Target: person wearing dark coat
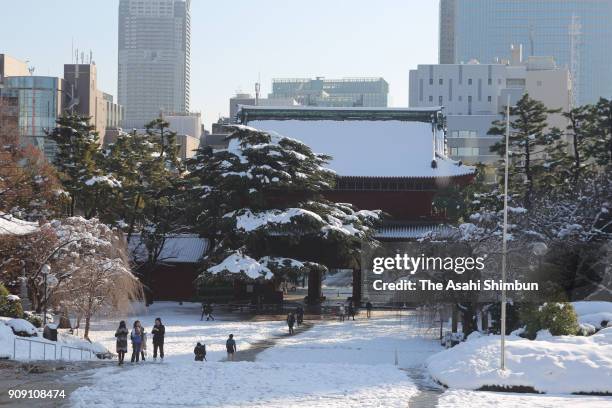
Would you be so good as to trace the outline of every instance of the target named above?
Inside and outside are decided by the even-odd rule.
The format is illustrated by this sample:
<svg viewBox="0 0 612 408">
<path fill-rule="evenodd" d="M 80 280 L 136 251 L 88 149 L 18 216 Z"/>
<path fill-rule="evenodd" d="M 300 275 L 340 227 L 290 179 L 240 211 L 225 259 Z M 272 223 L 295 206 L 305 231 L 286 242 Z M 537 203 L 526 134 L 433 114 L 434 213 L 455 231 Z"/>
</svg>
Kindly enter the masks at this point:
<svg viewBox="0 0 612 408">
<path fill-rule="evenodd" d="M 355 310 L 354 306 L 352 302 L 349 302 L 348 307 L 348 312 L 347 321 L 348 319 L 348 318 L 352 317 L 352 320 L 355 320 Z"/>
<path fill-rule="evenodd" d="M 121 321 L 118 328 L 115 333 L 116 341 L 116 351 L 118 355 L 119 365 L 123 365 L 124 359 L 128 348 L 127 343 L 128 332 L 125 321 Z"/>
<path fill-rule="evenodd" d="M 155 323 L 151 331 L 153 335 L 153 358 L 156 362 L 158 349 L 159 349 L 159 354 L 162 361 L 164 358 L 164 347 L 165 327 L 162 323 L 159 317 L 155 319 Z"/>
<path fill-rule="evenodd" d="M 233 334 L 230 334 L 226 342 L 226 349 L 228 356 L 228 361 L 234 361 L 234 356 L 237 350 L 236 343 L 236 342 L 233 337 Z"/>
<path fill-rule="evenodd" d="M 373 306 L 371 302 L 369 300 L 366 304 L 367 319 L 371 317 L 371 313 Z"/>
<path fill-rule="evenodd" d="M 294 325 L 296 320 L 293 312 L 292 312 L 288 314 L 287 318 L 287 322 L 289 330 L 289 334 L 291 335 L 294 334 Z"/>
<path fill-rule="evenodd" d="M 213 308 L 211 303 L 208 303 L 206 306 L 205 311 L 207 318 L 206 316 L 206 321 L 209 321 L 209 319 L 214 321 L 215 320 L 212 314 L 213 312 Z"/>
<path fill-rule="evenodd" d="M 206 349 L 205 345 L 198 342 L 194 350 L 195 357 L 195 361 L 202 361 L 206 360 Z"/>
<path fill-rule="evenodd" d="M 304 311 L 302 307 L 300 306 L 297 307 L 296 313 L 297 325 L 299 326 L 303 323 L 304 315 Z"/>
</svg>

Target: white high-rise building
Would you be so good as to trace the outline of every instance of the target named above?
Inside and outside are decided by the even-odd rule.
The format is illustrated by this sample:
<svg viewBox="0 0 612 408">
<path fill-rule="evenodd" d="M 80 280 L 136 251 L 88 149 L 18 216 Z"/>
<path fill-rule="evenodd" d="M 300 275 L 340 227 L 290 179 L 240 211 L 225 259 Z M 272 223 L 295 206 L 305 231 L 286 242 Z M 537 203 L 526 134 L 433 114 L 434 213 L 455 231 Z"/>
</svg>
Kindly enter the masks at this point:
<svg viewBox="0 0 612 408">
<path fill-rule="evenodd" d="M 142 128 L 148 122 L 159 116 L 161 112 L 183 113 L 189 111 L 190 87 L 190 0 L 120 0 L 119 7 L 118 72 L 118 100 L 125 110 L 123 126 L 127 128 Z"/>
<path fill-rule="evenodd" d="M 490 151 L 490 147 L 499 141 L 500 137 L 487 134 L 494 120 L 501 119 L 509 95 L 512 106 L 527 92 L 532 98 L 540 101 L 550 109 L 559 109 L 563 112 L 569 110 L 572 88 L 568 69 L 558 67 L 552 57 L 531 56 L 523 59 L 521 46 L 512 46 L 510 60 L 500 60 L 494 64 L 481 64 L 475 61 L 465 64 L 440 64 L 420 65 L 409 73 L 409 107 L 443 107 L 447 120 L 448 153 L 451 157 L 469 163 L 491 163 L 498 160 L 498 156 Z M 565 130 L 568 121 L 559 113 L 548 115 L 548 126 Z"/>
</svg>

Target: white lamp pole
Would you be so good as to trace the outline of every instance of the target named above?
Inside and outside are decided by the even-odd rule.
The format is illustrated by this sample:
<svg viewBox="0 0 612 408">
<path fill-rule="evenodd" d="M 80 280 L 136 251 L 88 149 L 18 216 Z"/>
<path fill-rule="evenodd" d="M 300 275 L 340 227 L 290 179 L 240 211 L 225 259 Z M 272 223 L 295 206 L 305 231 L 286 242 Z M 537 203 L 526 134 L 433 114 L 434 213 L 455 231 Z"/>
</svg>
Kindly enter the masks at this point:
<svg viewBox="0 0 612 408">
<path fill-rule="evenodd" d="M 506 268 L 507 246 L 507 234 L 508 212 L 508 183 L 509 161 L 509 145 L 510 123 L 510 94 L 507 98 L 506 115 L 506 136 L 504 182 L 504 200 L 503 221 L 502 274 L 501 310 L 501 357 L 500 366 L 501 370 L 505 370 L 505 355 L 506 309 L 506 303 L 507 303 L 505 286 L 506 280 Z"/>
</svg>

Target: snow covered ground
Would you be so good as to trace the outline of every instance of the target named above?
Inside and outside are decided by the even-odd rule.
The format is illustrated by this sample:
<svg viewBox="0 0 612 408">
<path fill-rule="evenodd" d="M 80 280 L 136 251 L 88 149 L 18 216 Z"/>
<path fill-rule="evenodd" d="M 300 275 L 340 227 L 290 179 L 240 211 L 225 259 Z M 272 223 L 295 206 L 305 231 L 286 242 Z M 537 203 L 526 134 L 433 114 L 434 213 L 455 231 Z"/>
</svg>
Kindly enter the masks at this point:
<svg viewBox="0 0 612 408">
<path fill-rule="evenodd" d="M 426 355 L 441 349 L 435 341 L 405 334 L 409 331 L 406 314 L 402 326 L 394 314 L 368 321 L 363 319 L 353 322 L 320 322 L 310 330 L 290 338 L 283 338 L 272 348 L 260 354 L 257 362 L 218 362 L 224 355 L 224 342 L 228 333 L 233 332 L 236 336 L 239 349 L 247 347 L 255 341 L 287 329 L 283 322 L 236 322 L 228 321 L 200 322 L 197 305 L 174 306 L 156 303 L 146 316 L 137 316 L 145 324 L 160 315 L 166 326 L 166 347 L 168 356 L 164 363 L 117 366 L 100 369 L 94 376 L 95 384 L 77 389 L 70 398 L 74 407 L 146 406 L 152 404 L 190 406 L 310 407 L 387 406 L 405 407 L 409 398 L 418 391 L 406 372 L 394 366 L 396 350 L 400 367 L 422 364 Z M 114 322 L 100 322 L 95 325 L 92 337 L 110 347 L 114 347 Z M 204 340 L 209 351 L 207 363 L 193 362 L 193 347 L 198 340 Z M 136 316 L 129 319 L 130 325 Z"/>
<path fill-rule="evenodd" d="M 514 335 L 506 338 L 506 354 L 507 370 L 503 372 L 499 370 L 500 336 L 488 336 L 472 339 L 431 357 L 428 361 L 429 372 L 438 381 L 452 388 L 476 390 L 484 386 L 531 387 L 539 392 L 567 394 L 576 393 L 612 393 L 612 328 L 607 328 L 590 337 L 570 336 L 551 336 L 531 341 Z"/>
<path fill-rule="evenodd" d="M 97 370 L 93 377 L 93 384 L 79 388 L 71 394 L 70 403 L 76 407 L 113 407 L 168 406 L 217 407 L 405 407 L 420 392 L 411 378 L 412 371 L 423 368 L 431 355 L 446 356 L 432 332 L 423 327 L 414 312 L 403 312 L 402 318 L 393 312 L 379 313 L 369 321 L 362 315 L 355 321 L 319 321 L 310 329 L 295 336 L 278 338 L 274 346 L 259 353 L 255 362 L 222 362 L 225 338 L 230 331 L 236 335 L 239 349 L 244 349 L 257 341 L 287 330 L 283 321 L 231 321 L 223 318 L 214 322 L 199 322 L 199 305 L 167 303 L 155 303 L 149 311 L 126 319 L 130 326 L 136 317 L 143 322 L 148 332 L 155 317 L 161 317 L 167 329 L 166 345 L 167 359 L 162 363 L 127 364 L 121 368 L 115 365 Z M 504 407 L 612 407 L 612 397 L 496 393 L 452 389 L 440 394 L 439 406 L 444 408 L 469 406 L 475 408 L 495 406 Z M 524 359 L 546 368 L 553 352 L 560 367 L 564 364 L 580 373 L 587 356 L 572 354 L 567 347 L 577 341 L 554 342 L 546 340 L 548 344 Z M 596 371 L 587 373 L 582 381 L 597 384 L 612 378 L 605 366 L 612 353 L 606 349 L 604 354 L 589 355 Z M 106 320 L 94 323 L 92 337 L 114 350 L 114 332 L 117 322 Z M 203 341 L 208 345 L 208 362 L 193 362 L 194 342 Z M 608 329 L 597 338 L 581 338 L 578 342 L 598 342 L 606 347 Z M 493 366 L 495 350 L 492 344 L 490 349 L 470 347 L 487 357 L 490 351 Z M 560 379 L 545 373 L 540 373 L 551 384 Z M 603 372 L 593 364 L 604 364 Z M 446 357 L 460 368 L 459 361 Z M 467 342 L 477 345 L 481 338 Z"/>
<path fill-rule="evenodd" d="M 225 341 L 230 333 L 234 334 L 238 349 L 249 347 L 251 343 L 267 338 L 271 335 L 283 332 L 285 325 L 279 322 L 236 321 L 237 317 L 231 320 L 217 316 L 217 321 L 200 321 L 201 307 L 200 303 L 185 303 L 181 305 L 176 302 L 155 302 L 147 310 L 142 306 L 133 314 L 119 318 L 98 320 L 92 323 L 90 338 L 102 344 L 111 352 L 116 353 L 116 339 L 114 335 L 120 320 L 125 320 L 130 331 L 135 320 L 140 320 L 148 336 L 147 341 L 147 353 L 151 358 L 153 350 L 151 331 L 155 318 L 160 317 L 166 329 L 165 344 L 164 349 L 168 362 L 179 360 L 193 360 L 193 350 L 197 342 L 203 342 L 207 348 L 207 360 L 212 361 L 217 361 L 225 357 Z M 126 358 L 132 354 L 130 349 Z"/>
</svg>

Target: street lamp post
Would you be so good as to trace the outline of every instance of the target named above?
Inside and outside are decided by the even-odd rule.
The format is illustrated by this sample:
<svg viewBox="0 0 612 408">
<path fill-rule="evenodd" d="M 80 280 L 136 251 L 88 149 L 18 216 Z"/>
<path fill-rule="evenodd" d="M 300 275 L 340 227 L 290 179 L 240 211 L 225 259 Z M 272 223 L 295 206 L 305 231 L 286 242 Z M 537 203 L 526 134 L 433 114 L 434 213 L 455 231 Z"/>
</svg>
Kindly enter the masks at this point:
<svg viewBox="0 0 612 408">
<path fill-rule="evenodd" d="M 43 309 L 43 327 L 45 327 L 47 323 L 46 318 L 47 320 L 47 293 L 48 291 L 47 286 L 47 282 L 48 276 L 51 270 L 50 265 L 46 264 L 42 266 L 41 272 L 44 277 L 44 288 Z"/>
<path fill-rule="evenodd" d="M 501 370 L 505 370 L 505 346 L 506 324 L 506 303 L 507 303 L 505 286 L 506 278 L 507 244 L 508 203 L 508 183 L 509 161 L 509 146 L 510 124 L 510 95 L 508 95 L 506 109 L 506 129 L 505 152 L 504 186 L 504 201 L 503 218 L 502 261 L 502 282 L 501 305 L 501 343 L 500 347 L 501 351 L 500 366 Z"/>
</svg>

